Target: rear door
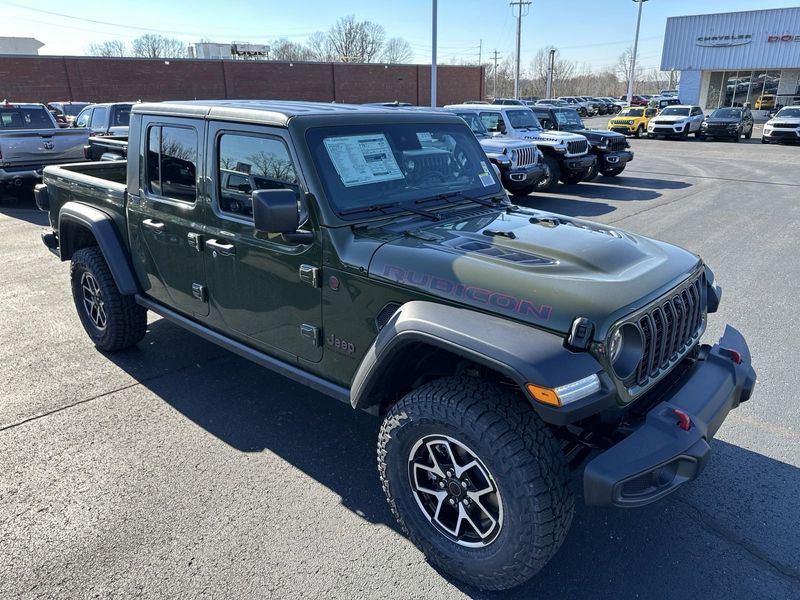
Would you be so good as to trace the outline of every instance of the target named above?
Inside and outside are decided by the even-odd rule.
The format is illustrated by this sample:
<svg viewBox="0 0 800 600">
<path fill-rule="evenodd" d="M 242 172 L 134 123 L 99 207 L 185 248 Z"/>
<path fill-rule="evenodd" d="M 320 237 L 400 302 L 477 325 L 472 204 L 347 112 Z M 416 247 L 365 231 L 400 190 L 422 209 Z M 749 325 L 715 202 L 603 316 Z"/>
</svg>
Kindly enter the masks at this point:
<svg viewBox="0 0 800 600">
<path fill-rule="evenodd" d="M 207 170 L 211 203 L 206 219 L 208 226 L 203 254 L 208 275 L 209 297 L 214 309 L 210 317 L 214 325 L 269 353 L 316 362 L 322 358 L 321 328 L 322 324 L 320 273 L 322 250 L 318 234 L 310 243 L 288 242 L 282 235 L 258 233 L 254 230 L 251 191 L 258 189 L 291 189 L 296 193 L 306 225 L 300 228 L 314 230 L 305 208 L 304 183 L 286 131 L 282 129 L 229 123 L 210 122 L 207 134 Z"/>
<path fill-rule="evenodd" d="M 203 230 L 204 205 L 197 190 L 202 179 L 200 156 L 205 124 L 202 120 L 143 116 L 140 155 L 140 187 L 138 199 L 132 196 L 128 205 L 132 246 L 143 271 L 140 275 L 147 295 L 169 307 L 190 316 L 204 316 L 208 314 L 208 307 L 204 269 L 200 243 Z"/>
</svg>

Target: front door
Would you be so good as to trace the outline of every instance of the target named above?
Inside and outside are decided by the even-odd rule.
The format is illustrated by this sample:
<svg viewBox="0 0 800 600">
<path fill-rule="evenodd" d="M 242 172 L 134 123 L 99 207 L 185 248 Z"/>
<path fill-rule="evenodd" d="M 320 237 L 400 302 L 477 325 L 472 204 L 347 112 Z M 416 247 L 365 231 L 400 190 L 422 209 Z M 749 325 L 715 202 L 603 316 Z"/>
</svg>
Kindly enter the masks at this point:
<svg viewBox="0 0 800 600">
<path fill-rule="evenodd" d="M 215 325 L 270 353 L 316 362 L 322 359 L 321 331 L 322 323 L 320 274 L 321 260 L 321 242 L 318 235 L 309 243 L 289 242 L 282 235 L 258 233 L 254 231 L 251 192 L 258 189 L 292 189 L 297 195 L 305 223 L 303 229 L 314 229 L 308 218 L 300 172 L 284 130 L 263 127 L 210 122 L 205 146 L 208 189 L 211 201 L 206 220 L 208 227 L 204 240 L 204 259 L 208 276 L 210 301 L 214 309 L 210 317 Z"/>
<path fill-rule="evenodd" d="M 203 137 L 204 122 L 190 119 L 161 119 L 146 116 L 142 124 L 143 146 L 140 150 L 141 171 L 139 196 L 131 198 L 128 209 L 131 244 L 138 256 L 137 261 L 146 294 L 169 307 L 190 316 L 204 316 L 208 314 L 208 307 L 203 260 L 200 242 L 205 205 L 198 199 L 198 182 L 200 178 L 198 159 L 198 150 Z"/>
</svg>

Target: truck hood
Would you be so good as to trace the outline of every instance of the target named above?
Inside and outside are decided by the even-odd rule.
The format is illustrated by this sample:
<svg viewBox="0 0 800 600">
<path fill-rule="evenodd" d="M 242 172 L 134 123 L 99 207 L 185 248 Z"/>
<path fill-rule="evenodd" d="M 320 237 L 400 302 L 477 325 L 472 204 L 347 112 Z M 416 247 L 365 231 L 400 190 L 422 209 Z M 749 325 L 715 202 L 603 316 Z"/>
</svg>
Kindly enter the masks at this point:
<svg viewBox="0 0 800 600">
<path fill-rule="evenodd" d="M 691 117 L 687 116 L 669 115 L 667 116 L 658 116 L 653 118 L 650 122 L 657 123 L 674 123 L 687 120 Z"/>
<path fill-rule="evenodd" d="M 421 291 L 445 301 L 469 306 L 565 334 L 576 317 L 587 317 L 595 323 L 597 340 L 603 338 L 613 323 L 671 289 L 699 268 L 699 258 L 678 247 L 621 230 L 564 216 L 524 209 L 485 213 L 439 224 L 431 224 L 385 243 L 376 250 L 369 265 L 370 276 Z"/>
<path fill-rule="evenodd" d="M 535 143 L 540 142 L 552 144 L 565 143 L 572 141 L 579 141 L 585 138 L 574 133 L 550 130 L 518 130 L 525 140 L 529 140 Z"/>
<path fill-rule="evenodd" d="M 532 142 L 511 138 L 483 138 L 478 140 L 485 152 L 503 153 L 504 149 L 511 150 L 516 149 L 529 148 L 533 146 Z"/>
<path fill-rule="evenodd" d="M 800 118 L 794 117 L 777 117 L 777 116 L 767 121 L 766 125 L 774 126 L 776 123 L 787 124 L 793 126 L 800 126 Z"/>
<path fill-rule="evenodd" d="M 593 142 L 600 142 L 606 140 L 624 140 L 626 139 L 624 135 L 616 132 L 600 130 L 585 129 L 581 130 L 575 130 L 575 133 L 577 133 Z"/>
<path fill-rule="evenodd" d="M 706 117 L 705 122 L 709 124 L 720 125 L 738 125 L 741 121 L 740 119 L 732 118 L 718 118 Z"/>
</svg>

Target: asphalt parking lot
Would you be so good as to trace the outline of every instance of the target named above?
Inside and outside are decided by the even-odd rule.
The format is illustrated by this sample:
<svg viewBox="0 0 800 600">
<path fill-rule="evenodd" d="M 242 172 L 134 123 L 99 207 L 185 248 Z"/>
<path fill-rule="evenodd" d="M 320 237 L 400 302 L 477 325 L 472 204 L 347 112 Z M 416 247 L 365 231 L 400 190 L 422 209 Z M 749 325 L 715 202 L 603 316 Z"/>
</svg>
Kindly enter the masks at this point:
<svg viewBox="0 0 800 600">
<path fill-rule="evenodd" d="M 111 356 L 98 353 L 82 330 L 70 297 L 67 264 L 59 263 L 41 244 L 38 233 L 47 220 L 27 196 L 0 199 L 0 307 L 0 598 L 220 597 L 229 598 L 690 598 L 800 598 L 800 412 L 797 408 L 797 317 L 800 306 L 800 148 L 759 144 L 760 125 L 750 142 L 631 140 L 636 159 L 620 177 L 560 188 L 559 193 L 514 199 L 518 203 L 608 223 L 673 242 L 702 255 L 725 290 L 720 311 L 711 317 L 706 341 L 720 337 L 725 323 L 734 324 L 748 338 L 759 379 L 753 398 L 730 415 L 712 445 L 714 454 L 702 477 L 667 499 L 644 508 L 625 511 L 586 508 L 579 500 L 571 533 L 551 564 L 525 587 L 501 594 L 482 594 L 442 577 L 395 527 L 381 491 L 374 463 L 378 421 L 269 372 L 153 317 L 148 334 L 135 350 Z"/>
</svg>

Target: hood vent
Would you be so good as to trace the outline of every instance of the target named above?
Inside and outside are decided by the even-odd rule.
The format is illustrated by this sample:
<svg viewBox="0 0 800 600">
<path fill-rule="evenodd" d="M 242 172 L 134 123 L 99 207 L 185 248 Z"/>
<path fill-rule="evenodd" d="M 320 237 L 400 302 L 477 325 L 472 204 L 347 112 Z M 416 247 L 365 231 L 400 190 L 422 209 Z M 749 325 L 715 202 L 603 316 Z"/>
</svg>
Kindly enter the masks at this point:
<svg viewBox="0 0 800 600">
<path fill-rule="evenodd" d="M 491 245 L 483 242 L 475 241 L 471 241 L 458 246 L 458 248 L 465 251 L 480 254 L 502 260 L 524 265 L 531 265 L 552 264 L 551 260 L 532 254 Z"/>
</svg>

